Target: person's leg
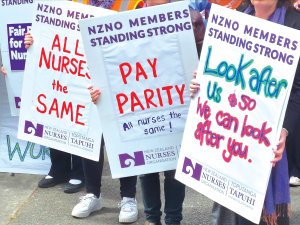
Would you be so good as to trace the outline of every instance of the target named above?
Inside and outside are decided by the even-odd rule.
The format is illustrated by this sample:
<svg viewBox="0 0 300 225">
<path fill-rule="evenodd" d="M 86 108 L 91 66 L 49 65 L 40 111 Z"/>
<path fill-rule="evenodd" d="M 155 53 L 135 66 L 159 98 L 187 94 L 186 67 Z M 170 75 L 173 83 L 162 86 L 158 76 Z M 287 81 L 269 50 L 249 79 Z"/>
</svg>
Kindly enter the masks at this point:
<svg viewBox="0 0 300 225">
<path fill-rule="evenodd" d="M 287 146 L 286 148 L 287 152 L 288 162 L 290 181 L 290 186 L 300 186 L 300 140 L 299 136 L 300 137 L 299 133 L 300 129 L 299 127 L 297 127 L 295 132 L 288 136 L 287 141 Z"/>
<path fill-rule="evenodd" d="M 294 162 L 293 155 L 295 143 L 295 139 L 294 139 L 292 134 L 289 134 L 286 140 L 286 150 L 287 154 L 288 164 L 289 177 L 293 176 L 292 171 L 294 166 Z"/>
<path fill-rule="evenodd" d="M 80 180 L 84 182 L 84 175 L 82 161 L 82 157 L 74 155 L 72 155 L 71 158 L 71 172 L 70 177 L 71 179 L 75 179 Z"/>
<path fill-rule="evenodd" d="M 300 128 L 300 121 L 296 119 L 299 118 L 299 114 L 300 108 L 299 104 L 297 104 L 298 100 L 296 100 L 300 98 L 300 92 L 293 92 L 292 90 L 290 97 L 287 109 L 285 116 L 289 120 L 285 120 L 283 125 L 284 127 L 289 129 L 288 131 L 289 135 L 288 136 L 286 146 L 287 144 L 287 152 L 289 169 L 290 183 L 291 186 L 300 186 L 300 150 L 297 149 L 298 146 L 297 146 L 300 142 L 299 138 L 299 134 L 298 132 Z"/>
<path fill-rule="evenodd" d="M 137 176 L 130 176 L 132 177 L 128 177 L 120 178 L 120 193 L 122 200 L 120 204 L 120 208 L 119 221 L 121 223 L 132 223 L 136 221 L 137 221 L 138 216 L 138 212 L 137 205 L 135 198 L 136 190 Z"/>
<path fill-rule="evenodd" d="M 239 215 L 235 214 L 237 215 L 237 225 L 256 225 L 256 224 Z"/>
<path fill-rule="evenodd" d="M 213 203 L 212 214 L 212 225 L 233 225 L 237 224 L 237 214 L 232 211 L 229 209 L 215 202 Z"/>
<path fill-rule="evenodd" d="M 98 199 L 100 197 L 101 189 L 102 172 L 104 163 L 104 143 L 103 139 L 102 139 L 99 158 L 99 162 L 83 158 L 82 159 L 83 168 L 86 187 L 86 193 L 90 193 L 94 194 Z"/>
<path fill-rule="evenodd" d="M 160 187 L 159 173 L 154 173 L 150 174 L 140 175 L 140 179 L 142 192 L 145 216 L 147 221 L 150 222 L 157 224 L 160 224 L 160 218 L 162 214 L 161 210 Z"/>
<path fill-rule="evenodd" d="M 136 192 L 137 176 L 130 176 L 132 177 L 128 177 L 120 178 L 120 192 L 121 198 L 126 197 L 131 198 L 135 198 Z"/>
<path fill-rule="evenodd" d="M 49 175 L 55 178 L 60 179 L 68 179 L 70 175 L 71 167 L 71 154 L 61 151 L 51 148 L 50 149 L 50 157 L 52 165 L 48 174 Z"/>
<path fill-rule="evenodd" d="M 69 182 L 65 185 L 64 190 L 65 193 L 75 193 L 79 191 L 84 185 L 84 177 L 82 161 L 82 157 L 77 156 L 75 155 L 71 155 L 71 167 L 70 178 Z"/>
<path fill-rule="evenodd" d="M 82 158 L 83 168 L 87 194 L 85 196 L 81 197 L 81 201 L 73 208 L 72 212 L 72 216 L 80 218 L 83 218 L 89 216 L 92 212 L 100 210 L 102 208 L 101 195 L 100 197 L 101 189 L 101 184 L 102 174 L 104 159 L 104 142 L 102 137 L 102 139 L 100 151 L 99 160 L 98 162 Z"/>
<path fill-rule="evenodd" d="M 50 148 L 50 154 L 51 166 L 48 175 L 39 181 L 38 186 L 41 188 L 47 188 L 52 187 L 58 184 L 66 181 L 69 179 L 71 167 L 71 155 L 68 153 L 63 152 L 52 148 Z"/>
<path fill-rule="evenodd" d="M 175 174 L 175 170 L 170 170 L 172 171 L 165 171 L 164 173 L 165 177 L 164 184 L 165 204 L 164 211 L 166 215 L 165 216 L 165 221 L 166 225 L 180 224 L 180 223 L 182 219 L 182 207 L 185 196 L 185 185 L 180 182 L 174 178 Z"/>
</svg>

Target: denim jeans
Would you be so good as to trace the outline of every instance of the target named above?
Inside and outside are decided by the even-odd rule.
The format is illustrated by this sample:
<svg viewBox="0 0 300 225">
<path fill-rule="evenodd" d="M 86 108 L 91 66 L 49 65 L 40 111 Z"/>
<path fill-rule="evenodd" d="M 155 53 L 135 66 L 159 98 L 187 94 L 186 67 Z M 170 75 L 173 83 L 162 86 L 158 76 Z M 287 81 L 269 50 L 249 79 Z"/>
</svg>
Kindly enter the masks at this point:
<svg viewBox="0 0 300 225">
<path fill-rule="evenodd" d="M 165 217 L 165 221 L 166 225 L 175 224 L 179 224 L 182 219 L 182 206 L 185 196 L 185 185 L 174 179 L 175 169 L 170 171 L 165 171 L 164 174 L 165 177 L 164 182 L 165 206 L 164 209 Z M 159 173 L 154 173 L 150 174 L 141 175 L 140 177 L 143 199 L 145 216 L 147 221 L 151 222 L 158 223 L 162 214 L 161 209 L 160 184 Z"/>
</svg>

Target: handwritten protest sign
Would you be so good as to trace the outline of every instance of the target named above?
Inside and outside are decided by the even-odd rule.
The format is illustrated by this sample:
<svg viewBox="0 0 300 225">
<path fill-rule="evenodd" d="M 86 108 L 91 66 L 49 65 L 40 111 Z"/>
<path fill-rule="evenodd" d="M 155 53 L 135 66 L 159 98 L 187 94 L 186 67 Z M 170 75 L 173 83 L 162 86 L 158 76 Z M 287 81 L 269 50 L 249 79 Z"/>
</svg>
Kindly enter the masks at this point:
<svg viewBox="0 0 300 225">
<path fill-rule="evenodd" d="M 1 49 L 3 64 L 7 71 L 8 75 L 6 78 L 6 84 L 8 95 L 9 100 L 9 104 L 12 116 L 16 116 L 20 114 L 19 113 L 21 102 L 21 94 L 23 77 L 27 52 L 25 47 L 23 43 L 25 33 L 30 31 L 32 18 L 34 0 L 29 0 L 27 1 L 3 1 L 0 5 L 0 12 L 1 18 L 0 29 Z"/>
<path fill-rule="evenodd" d="M 198 70 L 198 78 L 200 85 L 200 93 L 191 102 L 183 138 L 181 151 L 176 174 L 177 179 L 208 197 L 254 222 L 258 223 L 260 218 L 271 167 L 270 161 L 274 157 L 272 149 L 278 142 L 287 103 L 299 57 L 299 42 L 300 32 L 295 30 L 215 5 L 213 5 L 210 15 Z"/>
<path fill-rule="evenodd" d="M 197 56 L 189 11 L 186 1 L 170 4 L 136 10 L 98 18 L 84 20 L 79 23 L 90 69 L 92 74 L 96 74 L 94 84 L 100 88 L 102 94 L 99 104 L 99 111 L 111 170 L 113 178 L 175 169 L 184 125 L 186 119 L 189 100 L 187 84 L 197 63 Z"/>
<path fill-rule="evenodd" d="M 0 140 L 0 172 L 26 173 L 33 174 L 46 174 L 49 172 L 50 164 L 49 152 L 49 148 L 32 143 L 17 139 L 17 135 L 18 117 L 14 117 L 10 115 L 9 105 L 7 96 L 7 92 L 5 88 L 5 84 L 4 77 L 0 76 Z"/>
<path fill-rule="evenodd" d="M 29 48 L 22 94 L 22 105 L 19 122 L 18 137 L 22 139 L 30 141 L 97 161 L 99 158 L 99 154 L 102 131 L 96 107 L 91 101 L 88 88 L 91 84 L 91 75 L 87 69 L 87 65 L 80 36 L 78 24 L 78 19 L 113 13 L 112 11 L 72 2 L 58 1 L 42 1 L 35 4 L 34 20 L 32 28 L 32 34 L 34 38 L 34 44 Z"/>
</svg>

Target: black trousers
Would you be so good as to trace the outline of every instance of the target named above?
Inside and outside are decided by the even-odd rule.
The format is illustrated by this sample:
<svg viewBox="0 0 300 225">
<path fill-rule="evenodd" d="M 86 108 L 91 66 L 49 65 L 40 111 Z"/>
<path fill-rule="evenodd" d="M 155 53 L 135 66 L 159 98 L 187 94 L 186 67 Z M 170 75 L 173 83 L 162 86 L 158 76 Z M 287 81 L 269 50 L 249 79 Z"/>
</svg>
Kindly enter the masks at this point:
<svg viewBox="0 0 300 225">
<path fill-rule="evenodd" d="M 51 166 L 50 170 L 48 174 L 56 179 L 77 179 L 83 181 L 84 177 L 83 172 L 82 162 L 82 158 L 78 156 L 74 155 L 54 149 L 50 148 L 50 154 Z"/>
<path fill-rule="evenodd" d="M 288 162 L 289 172 L 289 176 L 294 176 L 300 178 L 300 127 L 298 127 L 295 132 L 290 135 L 288 135 L 287 142 L 287 146 L 286 146 Z"/>
<path fill-rule="evenodd" d="M 292 90 L 287 108 L 286 115 L 285 113 L 284 127 L 288 129 L 289 134 L 288 135 L 286 146 L 287 154 L 289 169 L 289 175 L 292 176 L 300 177 L 300 146 L 299 148 L 300 140 L 300 91 L 294 91 Z"/>
<path fill-rule="evenodd" d="M 82 158 L 84 174 L 85 178 L 86 186 L 86 192 L 88 193 L 92 193 L 99 198 L 101 191 L 101 186 L 102 174 L 104 162 L 104 145 L 105 145 L 103 137 L 102 138 L 99 160 L 98 162 L 87 159 Z M 136 193 L 136 190 L 137 176 L 134 176 L 130 177 L 120 178 L 120 192 L 121 198 L 126 197 L 134 198 Z"/>
</svg>

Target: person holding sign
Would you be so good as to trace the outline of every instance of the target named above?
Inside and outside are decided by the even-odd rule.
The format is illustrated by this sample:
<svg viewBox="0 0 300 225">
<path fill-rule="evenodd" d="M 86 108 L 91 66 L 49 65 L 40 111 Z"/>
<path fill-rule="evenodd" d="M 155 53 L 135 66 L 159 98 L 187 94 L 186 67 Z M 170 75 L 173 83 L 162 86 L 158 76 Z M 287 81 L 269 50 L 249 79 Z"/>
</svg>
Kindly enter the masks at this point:
<svg viewBox="0 0 300 225">
<path fill-rule="evenodd" d="M 80 198 L 80 202 L 74 207 L 71 214 L 77 218 L 82 218 L 87 217 L 93 212 L 101 210 L 102 206 L 101 191 L 101 185 L 102 173 L 104 161 L 104 140 L 102 139 L 99 158 L 98 162 L 91 160 L 82 158 L 83 167 L 86 186 L 86 190 L 87 194 Z M 120 192 L 122 200 L 119 205 L 120 209 L 119 220 L 120 223 L 132 223 L 136 221 L 138 217 L 137 203 L 135 199 L 137 176 L 131 176 L 133 177 L 120 178 Z M 97 7 L 101 7 L 109 9 L 113 6 L 114 0 L 90 0 L 89 4 Z M 25 41 L 24 43 L 27 48 L 33 44 L 33 36 L 29 33 L 25 35 Z M 90 91 L 92 92 L 94 91 L 91 86 Z"/>
<path fill-rule="evenodd" d="M 84 173 L 84 177 L 86 185 L 86 190 L 87 194 L 81 198 L 81 201 L 72 209 L 72 216 L 80 218 L 88 217 L 93 211 L 98 211 L 102 208 L 101 195 L 101 185 L 102 173 L 104 162 L 104 140 L 102 139 L 100 151 L 99 161 L 95 161 L 82 158 L 82 162 Z M 136 221 L 138 216 L 137 204 L 135 199 L 137 176 L 131 176 L 133 177 L 120 178 L 120 192 L 122 199 L 120 206 L 119 223 L 131 223 Z M 56 171 L 55 175 L 60 171 L 58 175 L 62 176 L 66 172 L 63 170 L 59 170 L 59 168 L 65 168 L 65 161 L 70 154 L 53 149 L 52 150 L 50 155 L 52 164 L 49 174 L 39 182 L 39 187 L 51 187 L 65 180 L 64 176 L 58 178 L 50 171 Z M 33 44 L 33 38 L 31 33 L 25 34 L 25 39 L 24 43 L 27 49 Z M 92 100 L 95 104 L 100 94 L 99 90 L 94 90 L 92 86 L 90 88 Z"/>
<path fill-rule="evenodd" d="M 283 144 L 278 146 L 273 163 L 277 163 L 272 172 L 270 180 L 273 178 L 273 182 L 270 181 L 267 191 L 263 212 L 262 220 L 267 224 L 271 224 L 288 225 L 289 223 L 288 213 L 289 195 L 288 174 L 282 171 L 287 171 L 287 160 L 285 154 L 280 153 L 284 150 L 285 143 L 281 143 Z M 280 24 L 296 29 L 300 30 L 300 15 L 294 8 L 291 1 L 285 0 L 265 0 L 261 1 L 255 0 L 248 0 L 249 6 L 245 11 L 245 13 Z M 288 133 L 293 134 L 300 124 L 300 64 L 298 61 L 298 64 L 288 104 L 281 134 L 280 142 L 285 140 Z M 244 218 L 239 217 L 239 225 L 247 225 L 254 224 Z M 276 196 L 273 200 L 271 196 Z M 269 194 L 273 191 L 273 195 Z M 281 146 L 282 151 L 279 150 Z M 281 159 L 281 162 L 277 161 Z"/>
<path fill-rule="evenodd" d="M 274 150 L 275 157 L 271 162 L 274 167 L 271 174 L 267 191 L 262 215 L 261 224 L 276 225 L 289 225 L 288 206 L 290 202 L 287 167 L 287 161 L 285 151 L 285 144 L 288 133 L 293 134 L 296 128 L 299 128 L 300 120 L 300 66 L 298 62 L 295 78 L 293 84 L 291 93 L 279 141 L 277 145 L 277 149 Z M 253 0 L 246 2 L 249 6 L 245 9 L 245 13 L 280 24 L 300 30 L 300 15 L 292 6 L 291 2 L 284 0 Z M 199 84 L 194 78 L 190 85 L 190 93 L 192 98 L 199 90 L 200 86 Z M 242 217 L 237 215 L 237 225 L 252 225 L 253 223 Z"/>
</svg>

